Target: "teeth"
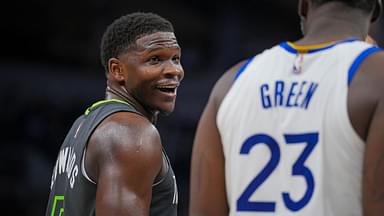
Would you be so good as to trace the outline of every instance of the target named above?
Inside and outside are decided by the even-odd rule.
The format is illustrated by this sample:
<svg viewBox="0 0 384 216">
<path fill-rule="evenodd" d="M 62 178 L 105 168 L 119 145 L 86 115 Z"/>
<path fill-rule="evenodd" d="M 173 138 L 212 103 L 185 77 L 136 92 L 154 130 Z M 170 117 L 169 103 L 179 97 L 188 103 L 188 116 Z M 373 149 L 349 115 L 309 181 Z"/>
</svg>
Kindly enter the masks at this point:
<svg viewBox="0 0 384 216">
<path fill-rule="evenodd" d="M 177 87 L 175 86 L 159 86 L 156 88 L 162 88 L 169 89 L 173 89 Z"/>
</svg>

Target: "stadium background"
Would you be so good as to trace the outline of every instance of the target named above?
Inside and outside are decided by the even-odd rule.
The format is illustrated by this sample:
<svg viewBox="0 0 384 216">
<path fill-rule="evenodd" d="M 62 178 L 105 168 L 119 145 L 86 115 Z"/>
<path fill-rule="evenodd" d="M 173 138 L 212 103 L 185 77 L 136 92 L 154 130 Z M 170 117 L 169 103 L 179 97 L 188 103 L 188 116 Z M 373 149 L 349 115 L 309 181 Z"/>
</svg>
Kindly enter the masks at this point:
<svg viewBox="0 0 384 216">
<path fill-rule="evenodd" d="M 174 25 L 179 42 L 182 47 L 182 61 L 186 74 L 178 95 L 176 109 L 171 116 L 161 117 L 158 126 L 165 146 L 174 166 L 179 186 L 179 215 L 187 215 L 189 188 L 189 170 L 191 149 L 196 125 L 215 80 L 228 68 L 239 61 L 285 40 L 294 40 L 300 37 L 299 19 L 296 14 L 297 0 L 259 0 L 253 3 L 238 0 L 236 5 L 225 1 L 220 3 L 198 0 L 185 2 L 173 1 L 73 0 L 36 0 L 34 1 L 9 1 L 0 8 L 1 21 L 0 92 L 1 133 L 0 168 L 0 191 L 1 215 L 43 215 L 48 196 L 51 173 L 59 147 L 73 121 L 81 113 L 92 103 L 104 97 L 105 83 L 104 72 L 99 61 L 99 45 L 101 36 L 107 25 L 123 14 L 136 11 L 155 12 L 169 19 Z M 384 19 L 372 27 L 372 34 L 382 47 L 384 40 Z"/>
</svg>

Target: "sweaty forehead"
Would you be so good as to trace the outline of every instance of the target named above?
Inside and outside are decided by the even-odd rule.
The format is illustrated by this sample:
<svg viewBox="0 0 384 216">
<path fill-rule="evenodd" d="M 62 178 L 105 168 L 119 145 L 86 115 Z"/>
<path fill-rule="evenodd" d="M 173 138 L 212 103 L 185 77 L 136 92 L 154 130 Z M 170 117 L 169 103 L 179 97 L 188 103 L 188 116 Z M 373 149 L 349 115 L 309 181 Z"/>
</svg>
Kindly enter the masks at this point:
<svg viewBox="0 0 384 216">
<path fill-rule="evenodd" d="M 152 34 L 146 35 L 136 40 L 136 47 L 137 51 L 151 50 L 155 49 L 166 48 L 179 48 L 179 46 L 176 38 L 173 32 L 157 32 Z"/>
</svg>

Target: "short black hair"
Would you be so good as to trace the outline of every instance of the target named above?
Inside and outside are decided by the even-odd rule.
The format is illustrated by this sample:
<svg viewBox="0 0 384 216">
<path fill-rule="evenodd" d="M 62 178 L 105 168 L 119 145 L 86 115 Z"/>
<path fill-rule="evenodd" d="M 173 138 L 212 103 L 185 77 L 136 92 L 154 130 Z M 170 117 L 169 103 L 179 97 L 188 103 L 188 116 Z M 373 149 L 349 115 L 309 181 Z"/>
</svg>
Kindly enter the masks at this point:
<svg viewBox="0 0 384 216">
<path fill-rule="evenodd" d="M 312 0 L 313 3 L 319 6 L 326 3 L 330 2 L 334 2 L 339 1 L 337 2 L 342 2 L 353 8 L 357 8 L 367 12 L 371 12 L 373 9 L 377 1 L 378 0 Z"/>
<path fill-rule="evenodd" d="M 157 14 L 149 12 L 135 12 L 122 16 L 111 23 L 107 28 L 102 37 L 100 48 L 101 50 L 101 62 L 107 73 L 108 71 L 108 62 L 110 58 L 116 57 L 120 54 L 124 53 L 129 47 L 135 43 L 138 38 L 154 33 L 159 32 L 174 32 L 174 29 L 170 21 L 162 17 Z"/>
</svg>

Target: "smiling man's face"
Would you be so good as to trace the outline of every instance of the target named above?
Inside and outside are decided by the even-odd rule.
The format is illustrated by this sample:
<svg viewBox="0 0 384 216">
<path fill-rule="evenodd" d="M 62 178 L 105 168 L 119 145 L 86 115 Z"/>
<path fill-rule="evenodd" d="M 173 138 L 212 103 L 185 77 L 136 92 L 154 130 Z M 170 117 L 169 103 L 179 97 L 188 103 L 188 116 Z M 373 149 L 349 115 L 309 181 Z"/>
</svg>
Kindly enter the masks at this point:
<svg viewBox="0 0 384 216">
<path fill-rule="evenodd" d="M 128 93 L 143 105 L 147 109 L 151 111 L 159 111 L 163 113 L 171 113 L 174 109 L 177 92 L 177 88 L 184 76 L 184 72 L 180 62 L 181 50 L 178 44 L 174 33 L 170 32 L 156 32 L 137 39 L 135 45 L 130 48 L 123 54 L 119 55 L 119 60 L 123 63 L 125 79 L 125 87 Z"/>
</svg>

